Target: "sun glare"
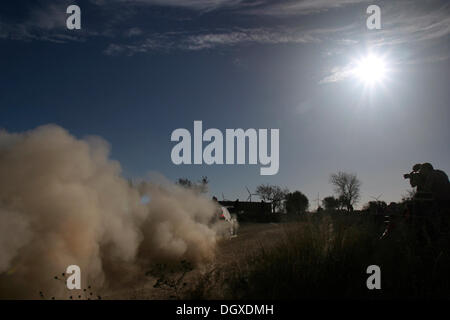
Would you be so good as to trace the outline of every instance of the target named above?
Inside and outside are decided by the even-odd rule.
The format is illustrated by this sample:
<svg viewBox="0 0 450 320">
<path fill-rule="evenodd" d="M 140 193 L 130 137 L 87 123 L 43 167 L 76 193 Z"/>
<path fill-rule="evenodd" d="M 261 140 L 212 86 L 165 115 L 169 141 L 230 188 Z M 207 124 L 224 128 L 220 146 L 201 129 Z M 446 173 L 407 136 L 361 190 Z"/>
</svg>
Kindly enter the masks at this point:
<svg viewBox="0 0 450 320">
<path fill-rule="evenodd" d="M 379 56 L 371 55 L 367 55 L 369 56 L 363 58 L 356 62 L 355 67 L 353 70 L 354 75 L 362 82 L 367 85 L 372 85 L 382 83 L 386 76 L 387 71 L 387 67 L 385 62 L 383 58 Z"/>
</svg>

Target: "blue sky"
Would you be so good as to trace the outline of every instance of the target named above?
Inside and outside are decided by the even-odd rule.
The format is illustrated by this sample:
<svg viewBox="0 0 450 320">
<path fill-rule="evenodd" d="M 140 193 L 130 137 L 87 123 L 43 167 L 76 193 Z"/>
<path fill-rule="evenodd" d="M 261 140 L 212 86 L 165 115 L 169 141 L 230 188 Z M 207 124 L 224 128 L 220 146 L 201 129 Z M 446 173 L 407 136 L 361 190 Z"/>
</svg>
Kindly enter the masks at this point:
<svg viewBox="0 0 450 320">
<path fill-rule="evenodd" d="M 56 123 L 77 136 L 100 135 L 112 145 L 112 158 L 119 160 L 127 177 L 141 177 L 150 172 L 159 172 L 171 180 L 184 177 L 196 180 L 205 174 L 211 180 L 211 195 L 242 200 L 247 197 L 246 186 L 253 190 L 260 183 L 276 184 L 304 192 L 312 202 L 319 192 L 322 197 L 333 193 L 328 181 L 330 174 L 339 170 L 355 172 L 362 181 L 362 204 L 383 193 L 381 200 L 398 201 L 410 186 L 402 177 L 416 162 L 430 162 L 436 167 L 450 173 L 449 127 L 450 111 L 449 79 L 449 61 L 450 5 L 444 1 L 367 1 L 359 0 L 311 1 L 170 0 L 112 1 L 9 1 L 0 3 L 0 127 L 12 132 L 28 130 L 47 123 Z M 280 129 L 280 170 L 276 176 L 259 176 L 259 165 L 227 166 L 174 166 L 170 158 L 172 130 L 186 128 L 193 132 L 193 120 L 202 120 L 204 128 L 275 128 Z M 354 60 L 364 56 L 369 52 L 384 57 L 389 70 L 384 81 L 369 90 L 347 72 Z M 82 30 L 65 29 L 66 7 L 74 2 L 80 6 L 82 14 Z M 366 8 L 370 3 L 381 6 L 382 30 L 366 29 Z"/>
</svg>

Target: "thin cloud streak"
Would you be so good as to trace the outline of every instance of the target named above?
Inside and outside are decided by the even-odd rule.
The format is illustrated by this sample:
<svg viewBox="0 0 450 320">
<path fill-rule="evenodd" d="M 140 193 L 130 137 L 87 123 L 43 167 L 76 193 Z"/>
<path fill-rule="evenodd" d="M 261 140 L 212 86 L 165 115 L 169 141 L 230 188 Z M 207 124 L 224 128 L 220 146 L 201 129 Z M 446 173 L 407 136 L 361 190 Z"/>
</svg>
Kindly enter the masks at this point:
<svg viewBox="0 0 450 320">
<path fill-rule="evenodd" d="M 250 14 L 258 15 L 281 16 L 304 15 L 308 15 L 352 5 L 363 3 L 375 2 L 372 0 L 314 0 L 294 1 L 277 1 L 276 3 L 268 1 L 266 5 L 256 8 L 246 10 L 245 13 Z"/>
<path fill-rule="evenodd" d="M 309 30 L 302 28 L 253 28 L 249 29 L 239 28 L 235 28 L 231 30 L 218 30 L 214 32 L 197 33 L 191 32 L 178 32 L 156 33 L 149 36 L 142 40 L 129 44 L 111 43 L 104 52 L 106 54 L 116 54 L 120 53 L 128 55 L 132 55 L 138 53 L 148 52 L 152 50 L 183 50 L 194 51 L 243 45 L 262 44 L 287 44 L 320 43 L 329 40 L 331 35 L 345 30 L 349 30 L 351 26 L 342 28 L 316 29 Z M 335 40 L 339 42 L 343 40 Z"/>
</svg>

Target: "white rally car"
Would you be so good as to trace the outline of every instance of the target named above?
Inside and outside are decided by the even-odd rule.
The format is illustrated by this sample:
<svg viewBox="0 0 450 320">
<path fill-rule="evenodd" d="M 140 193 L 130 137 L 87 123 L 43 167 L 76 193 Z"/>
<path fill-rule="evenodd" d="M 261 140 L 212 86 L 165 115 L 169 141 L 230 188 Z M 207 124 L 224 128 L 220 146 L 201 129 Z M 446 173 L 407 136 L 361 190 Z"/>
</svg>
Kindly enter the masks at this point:
<svg viewBox="0 0 450 320">
<path fill-rule="evenodd" d="M 237 235 L 238 224 L 237 217 L 235 214 L 230 214 L 229 209 L 228 211 L 227 207 L 221 206 L 221 212 L 220 219 L 227 221 L 230 225 L 230 236 L 232 237 L 236 237 Z"/>
</svg>

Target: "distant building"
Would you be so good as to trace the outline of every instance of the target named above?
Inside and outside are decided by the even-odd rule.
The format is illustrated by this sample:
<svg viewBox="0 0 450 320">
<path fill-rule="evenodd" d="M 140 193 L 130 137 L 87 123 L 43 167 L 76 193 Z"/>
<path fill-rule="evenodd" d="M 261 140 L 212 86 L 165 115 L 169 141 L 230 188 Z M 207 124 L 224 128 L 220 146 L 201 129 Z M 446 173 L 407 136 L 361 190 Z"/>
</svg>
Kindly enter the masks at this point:
<svg viewBox="0 0 450 320">
<path fill-rule="evenodd" d="M 227 208 L 232 214 L 236 214 L 239 221 L 268 222 L 276 220 L 277 214 L 272 214 L 272 202 L 255 202 L 241 201 L 235 200 L 237 201 L 218 201 L 221 205 Z"/>
</svg>

